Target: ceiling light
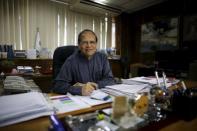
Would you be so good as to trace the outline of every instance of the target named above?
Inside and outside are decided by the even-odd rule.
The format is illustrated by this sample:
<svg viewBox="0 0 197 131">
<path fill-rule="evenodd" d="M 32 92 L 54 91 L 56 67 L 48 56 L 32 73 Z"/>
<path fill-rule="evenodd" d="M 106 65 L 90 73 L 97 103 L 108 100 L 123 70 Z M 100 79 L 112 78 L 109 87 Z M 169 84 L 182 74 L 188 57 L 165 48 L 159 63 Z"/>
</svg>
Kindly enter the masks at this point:
<svg viewBox="0 0 197 131">
<path fill-rule="evenodd" d="M 104 4 L 108 1 L 106 0 L 93 0 L 94 2 Z"/>
</svg>

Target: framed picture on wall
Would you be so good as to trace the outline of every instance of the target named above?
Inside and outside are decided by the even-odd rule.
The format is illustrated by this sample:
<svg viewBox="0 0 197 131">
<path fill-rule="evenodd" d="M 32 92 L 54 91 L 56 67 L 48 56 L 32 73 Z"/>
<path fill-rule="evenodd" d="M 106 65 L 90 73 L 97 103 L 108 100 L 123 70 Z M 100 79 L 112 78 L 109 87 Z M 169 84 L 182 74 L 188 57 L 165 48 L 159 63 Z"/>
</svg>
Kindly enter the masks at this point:
<svg viewBox="0 0 197 131">
<path fill-rule="evenodd" d="M 141 53 L 150 52 L 154 52 L 157 50 L 168 50 L 175 49 L 177 48 L 177 44 L 178 38 L 177 39 L 178 33 L 178 17 L 173 17 L 175 18 L 168 18 L 157 21 L 155 21 L 143 24 L 141 27 L 141 46 L 140 51 Z"/>
<path fill-rule="evenodd" d="M 197 41 L 197 15 L 187 15 L 189 16 L 184 16 L 183 21 L 183 41 Z"/>
</svg>

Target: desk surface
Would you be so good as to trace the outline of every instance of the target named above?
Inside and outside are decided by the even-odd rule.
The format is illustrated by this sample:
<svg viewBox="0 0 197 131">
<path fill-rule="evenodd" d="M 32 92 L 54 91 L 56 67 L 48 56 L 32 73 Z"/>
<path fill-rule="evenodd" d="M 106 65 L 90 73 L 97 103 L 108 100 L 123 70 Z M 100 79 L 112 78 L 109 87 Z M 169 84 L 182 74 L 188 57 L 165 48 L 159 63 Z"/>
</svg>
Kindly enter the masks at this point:
<svg viewBox="0 0 197 131">
<path fill-rule="evenodd" d="M 20 131 L 48 131 L 48 128 L 50 124 L 49 117 L 43 117 L 35 119 L 20 123 L 11 125 L 10 126 L 2 127 L 0 129 L 2 131 L 15 131 L 13 130 Z M 76 115 L 90 112 L 94 112 L 94 111 L 102 109 L 111 107 L 111 103 L 106 103 L 108 104 L 104 104 L 96 106 L 89 108 L 76 111 L 74 111 L 67 113 L 59 114 L 58 117 L 59 118 L 62 120 L 63 120 L 65 116 L 70 115 Z"/>
<path fill-rule="evenodd" d="M 196 131 L 197 129 L 197 118 L 191 121 L 177 120 L 167 120 L 163 122 L 153 124 L 147 127 L 140 129 L 143 130 L 153 130 L 170 131 L 187 131 L 185 130 L 192 131 Z M 39 118 L 32 120 L 20 123 L 9 126 L 4 127 L 0 128 L 1 131 L 15 131 L 13 130 L 22 131 L 48 131 L 48 128 L 50 124 L 48 117 L 41 117 L 43 118 Z M 90 112 L 101 109 L 106 108 L 111 106 L 111 104 L 105 104 L 103 105 L 96 106 L 91 108 L 78 111 L 76 111 L 59 115 L 58 114 L 59 118 L 63 120 L 64 116 L 68 115 L 69 114 L 75 115 L 85 113 Z"/>
<path fill-rule="evenodd" d="M 186 131 L 184 130 L 193 131 L 197 131 L 197 118 L 196 118 L 191 121 L 186 121 L 176 118 L 174 119 L 166 119 L 165 121 L 157 123 L 150 125 L 146 128 L 146 127 L 141 129 L 144 130 L 153 130 L 170 131 Z M 0 128 L 1 131 L 11 131 L 15 130 L 22 131 L 48 131 L 48 128 L 50 124 L 49 118 L 47 117 L 42 117 L 40 118 L 39 118 L 16 124 Z M 62 121 L 66 115 L 76 115 L 91 112 L 101 109 L 107 108 L 111 107 L 111 103 L 106 103 L 108 104 L 97 105 L 99 106 L 94 106 L 90 108 L 80 110 L 62 114 L 58 115 L 58 116 Z M 187 85 L 191 87 L 197 86 L 197 82 L 186 82 L 186 86 Z"/>
</svg>

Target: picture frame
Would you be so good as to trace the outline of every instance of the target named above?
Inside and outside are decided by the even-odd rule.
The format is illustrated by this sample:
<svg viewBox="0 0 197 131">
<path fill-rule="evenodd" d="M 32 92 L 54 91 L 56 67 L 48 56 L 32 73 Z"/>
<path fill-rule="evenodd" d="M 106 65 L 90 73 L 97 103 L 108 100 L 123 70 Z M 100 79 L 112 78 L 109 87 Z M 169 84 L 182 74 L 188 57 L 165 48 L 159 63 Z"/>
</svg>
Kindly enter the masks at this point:
<svg viewBox="0 0 197 131">
<path fill-rule="evenodd" d="M 150 52 L 154 52 L 157 50 L 167 50 L 176 49 L 178 44 L 178 24 L 179 19 L 178 17 L 174 17 L 172 18 L 167 18 L 156 21 L 151 22 L 143 24 L 142 23 L 141 30 L 141 46 L 140 51 L 141 53 Z"/>
<path fill-rule="evenodd" d="M 187 15 L 183 17 L 183 41 L 197 41 L 197 15 Z"/>
</svg>

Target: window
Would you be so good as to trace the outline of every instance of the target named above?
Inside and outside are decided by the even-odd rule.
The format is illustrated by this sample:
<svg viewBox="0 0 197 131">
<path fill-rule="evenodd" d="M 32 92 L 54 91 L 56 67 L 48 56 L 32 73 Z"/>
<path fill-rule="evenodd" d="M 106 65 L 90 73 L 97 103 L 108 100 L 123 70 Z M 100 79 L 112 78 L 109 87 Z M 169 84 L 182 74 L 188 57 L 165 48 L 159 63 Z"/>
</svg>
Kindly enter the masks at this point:
<svg viewBox="0 0 197 131">
<path fill-rule="evenodd" d="M 116 31 L 115 26 L 115 22 L 112 22 L 112 43 L 111 48 L 116 48 L 116 46 L 115 41 L 116 43 L 115 38 L 116 38 L 115 31 Z"/>
<path fill-rule="evenodd" d="M 40 37 L 41 43 L 41 48 L 47 48 L 53 51 L 56 47 L 66 45 L 77 45 L 77 41 L 78 33 L 85 29 L 91 29 L 97 34 L 98 38 L 98 49 L 105 49 L 112 46 L 112 44 L 114 48 L 115 33 L 113 33 L 112 28 L 115 28 L 114 23 L 112 23 L 111 17 L 107 16 L 98 16 L 76 12 L 73 11 L 66 5 L 46 0 L 42 1 L 35 0 L 21 1 L 10 0 L 10 1 L 5 0 L 1 0 L 0 4 L 2 8 L 0 8 L 0 28 L 3 30 L 0 30 L 0 43 L 12 43 L 15 49 L 21 49 L 25 50 L 34 48 L 35 42 L 35 38 L 37 30 L 35 29 L 39 28 Z M 113 36 L 113 41 L 111 40 Z"/>
</svg>

